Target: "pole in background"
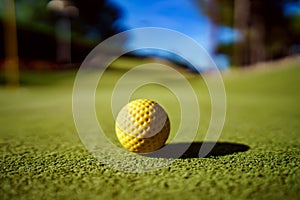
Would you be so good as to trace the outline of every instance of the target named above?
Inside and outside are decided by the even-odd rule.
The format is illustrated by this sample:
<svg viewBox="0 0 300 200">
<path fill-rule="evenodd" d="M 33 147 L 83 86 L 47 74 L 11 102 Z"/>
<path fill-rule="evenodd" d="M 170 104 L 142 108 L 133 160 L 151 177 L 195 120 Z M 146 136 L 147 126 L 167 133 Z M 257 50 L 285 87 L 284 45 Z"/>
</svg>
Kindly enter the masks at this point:
<svg viewBox="0 0 300 200">
<path fill-rule="evenodd" d="M 70 18 L 73 17 L 77 17 L 78 15 L 78 9 L 73 5 L 71 1 L 67 0 L 52 0 L 47 4 L 48 9 L 56 13 L 58 17 L 58 19 L 56 25 L 56 38 L 57 44 L 56 59 L 58 63 L 63 64 L 70 64 L 71 62 L 71 27 Z"/>
<path fill-rule="evenodd" d="M 19 87 L 19 63 L 18 52 L 17 27 L 16 22 L 15 9 L 14 0 L 5 0 L 4 5 L 4 16 L 3 20 L 4 30 L 4 35 L 5 57 L 5 62 L 4 66 L 6 82 L 8 87 L 11 88 L 15 88 Z"/>
</svg>

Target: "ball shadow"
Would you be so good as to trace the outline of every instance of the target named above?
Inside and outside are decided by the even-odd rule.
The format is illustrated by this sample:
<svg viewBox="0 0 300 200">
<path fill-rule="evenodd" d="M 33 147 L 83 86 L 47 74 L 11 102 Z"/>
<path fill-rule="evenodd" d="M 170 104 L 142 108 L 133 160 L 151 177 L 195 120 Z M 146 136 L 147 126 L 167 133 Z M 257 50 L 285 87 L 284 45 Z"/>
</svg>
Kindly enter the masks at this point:
<svg viewBox="0 0 300 200">
<path fill-rule="evenodd" d="M 166 148 L 162 148 L 162 151 L 158 150 L 158 151 L 146 154 L 143 155 L 148 157 L 163 158 L 179 158 L 183 159 L 188 158 L 197 158 L 202 157 L 204 156 L 199 156 L 200 149 L 203 145 L 203 148 L 209 147 L 213 147 L 211 151 L 206 155 L 203 157 L 222 156 L 229 155 L 234 153 L 243 152 L 247 151 L 250 147 L 246 145 L 242 144 L 225 142 L 193 142 L 192 144 L 188 143 L 179 143 L 169 144 L 164 147 L 168 147 Z M 184 152 L 183 154 L 181 153 Z"/>
</svg>

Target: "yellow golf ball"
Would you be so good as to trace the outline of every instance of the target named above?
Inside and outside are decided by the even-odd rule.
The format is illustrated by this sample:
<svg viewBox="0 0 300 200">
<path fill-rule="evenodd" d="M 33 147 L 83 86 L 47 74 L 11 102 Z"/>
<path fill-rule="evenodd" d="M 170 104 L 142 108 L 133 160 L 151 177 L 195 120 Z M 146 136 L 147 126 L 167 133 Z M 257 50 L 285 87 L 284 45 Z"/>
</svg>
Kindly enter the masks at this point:
<svg viewBox="0 0 300 200">
<path fill-rule="evenodd" d="M 139 153 L 146 153 L 154 151 L 162 147 L 165 143 L 169 135 L 170 131 L 170 124 L 169 119 L 167 114 L 161 106 L 157 103 L 153 101 L 145 99 L 138 99 L 130 102 L 122 108 L 117 117 L 115 127 L 117 137 L 120 142 L 124 147 L 126 149 L 132 152 Z"/>
</svg>

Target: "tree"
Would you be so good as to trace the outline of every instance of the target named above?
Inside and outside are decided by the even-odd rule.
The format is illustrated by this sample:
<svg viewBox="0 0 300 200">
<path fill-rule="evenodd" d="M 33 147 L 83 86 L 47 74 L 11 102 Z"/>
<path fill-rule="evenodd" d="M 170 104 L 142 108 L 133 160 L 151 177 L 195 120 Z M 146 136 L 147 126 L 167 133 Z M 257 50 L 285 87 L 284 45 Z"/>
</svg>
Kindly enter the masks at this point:
<svg viewBox="0 0 300 200">
<path fill-rule="evenodd" d="M 50 0 L 15 0 L 19 53 L 20 58 L 32 59 L 55 60 L 56 58 L 55 24 L 60 17 L 57 13 L 47 10 L 47 5 Z M 79 16 L 71 19 L 72 51 L 72 56 L 74 61 L 78 62 L 82 61 L 92 48 L 105 39 L 123 30 L 124 29 L 117 24 L 118 19 L 122 16 L 122 11 L 117 5 L 110 3 L 106 0 L 74 0 L 73 3 L 79 10 Z M 0 22 L 3 23 L 3 17 L 4 9 L 2 3 L 0 3 Z M 2 49 L 0 47 L 0 57 L 4 57 L 3 46 Z M 3 41 L 2 32 L 2 24 L 0 24 L 0 36 Z M 120 41 L 120 45 L 125 42 L 128 38 L 124 38 L 124 41 Z M 61 2 L 66 2 L 71 0 L 64 0 Z"/>
<path fill-rule="evenodd" d="M 86 1 L 78 0 L 73 0 L 74 4 L 79 10 L 79 18 L 74 20 L 73 24 L 76 30 L 84 35 L 94 35 L 92 36 L 101 40 L 105 39 L 123 30 L 121 26 L 117 26 L 116 21 L 122 17 L 122 11 L 117 5 L 110 3 L 105 0 L 84 0 Z"/>
<path fill-rule="evenodd" d="M 271 0 L 214 0 L 209 2 L 213 2 L 213 11 L 211 5 L 206 6 L 205 11 L 213 23 L 217 26 L 225 25 L 236 29 L 242 36 L 232 44 L 219 44 L 216 49 L 216 53 L 224 53 L 229 55 L 233 65 L 244 66 L 271 59 L 280 58 L 290 54 L 290 49 L 295 43 L 299 43 L 299 37 L 295 36 L 300 32 L 290 24 L 296 18 L 286 14 L 284 9 L 286 4 L 299 1 L 295 0 L 279 0 L 275 1 Z"/>
</svg>

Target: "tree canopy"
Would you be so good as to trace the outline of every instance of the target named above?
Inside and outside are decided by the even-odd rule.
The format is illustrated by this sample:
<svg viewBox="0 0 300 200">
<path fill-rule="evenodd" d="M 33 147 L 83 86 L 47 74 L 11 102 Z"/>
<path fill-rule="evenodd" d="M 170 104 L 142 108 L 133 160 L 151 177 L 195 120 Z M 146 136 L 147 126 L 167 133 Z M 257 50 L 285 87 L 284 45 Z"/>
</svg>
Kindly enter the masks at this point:
<svg viewBox="0 0 300 200">
<path fill-rule="evenodd" d="M 60 13 L 47 9 L 47 5 L 52 1 L 46 0 L 15 0 L 16 15 L 18 34 L 19 55 L 21 58 L 38 59 L 46 59 L 55 60 L 56 42 L 56 24 L 59 19 L 65 17 L 70 18 L 72 41 L 72 56 L 76 60 L 80 61 L 86 56 L 93 47 L 103 40 L 123 30 L 123 28 L 117 23 L 119 18 L 123 15 L 122 10 L 116 5 L 111 3 L 106 0 L 84 0 L 86 1 L 76 0 L 71 1 L 64 0 L 60 2 L 72 4 L 78 11 L 78 16 L 64 16 Z M 3 22 L 4 18 L 4 12 L 5 6 L 4 2 L 0 2 L 0 21 Z M 3 27 L 1 23 L 0 30 L 0 40 L 3 40 Z M 0 57 L 4 57 L 4 50 L 1 44 L 0 53 Z M 123 43 L 126 39 L 125 37 Z"/>
<path fill-rule="evenodd" d="M 300 13 L 289 13 L 286 9 L 288 5 L 299 3 L 299 0 L 262 0 L 210 0 L 208 4 L 205 7 L 205 11 L 213 23 L 217 26 L 223 25 L 231 27 L 239 32 L 241 37 L 236 39 L 232 44 L 219 44 L 216 49 L 216 53 L 223 53 L 228 55 L 234 65 L 249 65 L 257 62 L 284 57 L 294 53 L 299 53 L 299 49 L 294 47 L 300 44 L 300 25 Z"/>
</svg>

